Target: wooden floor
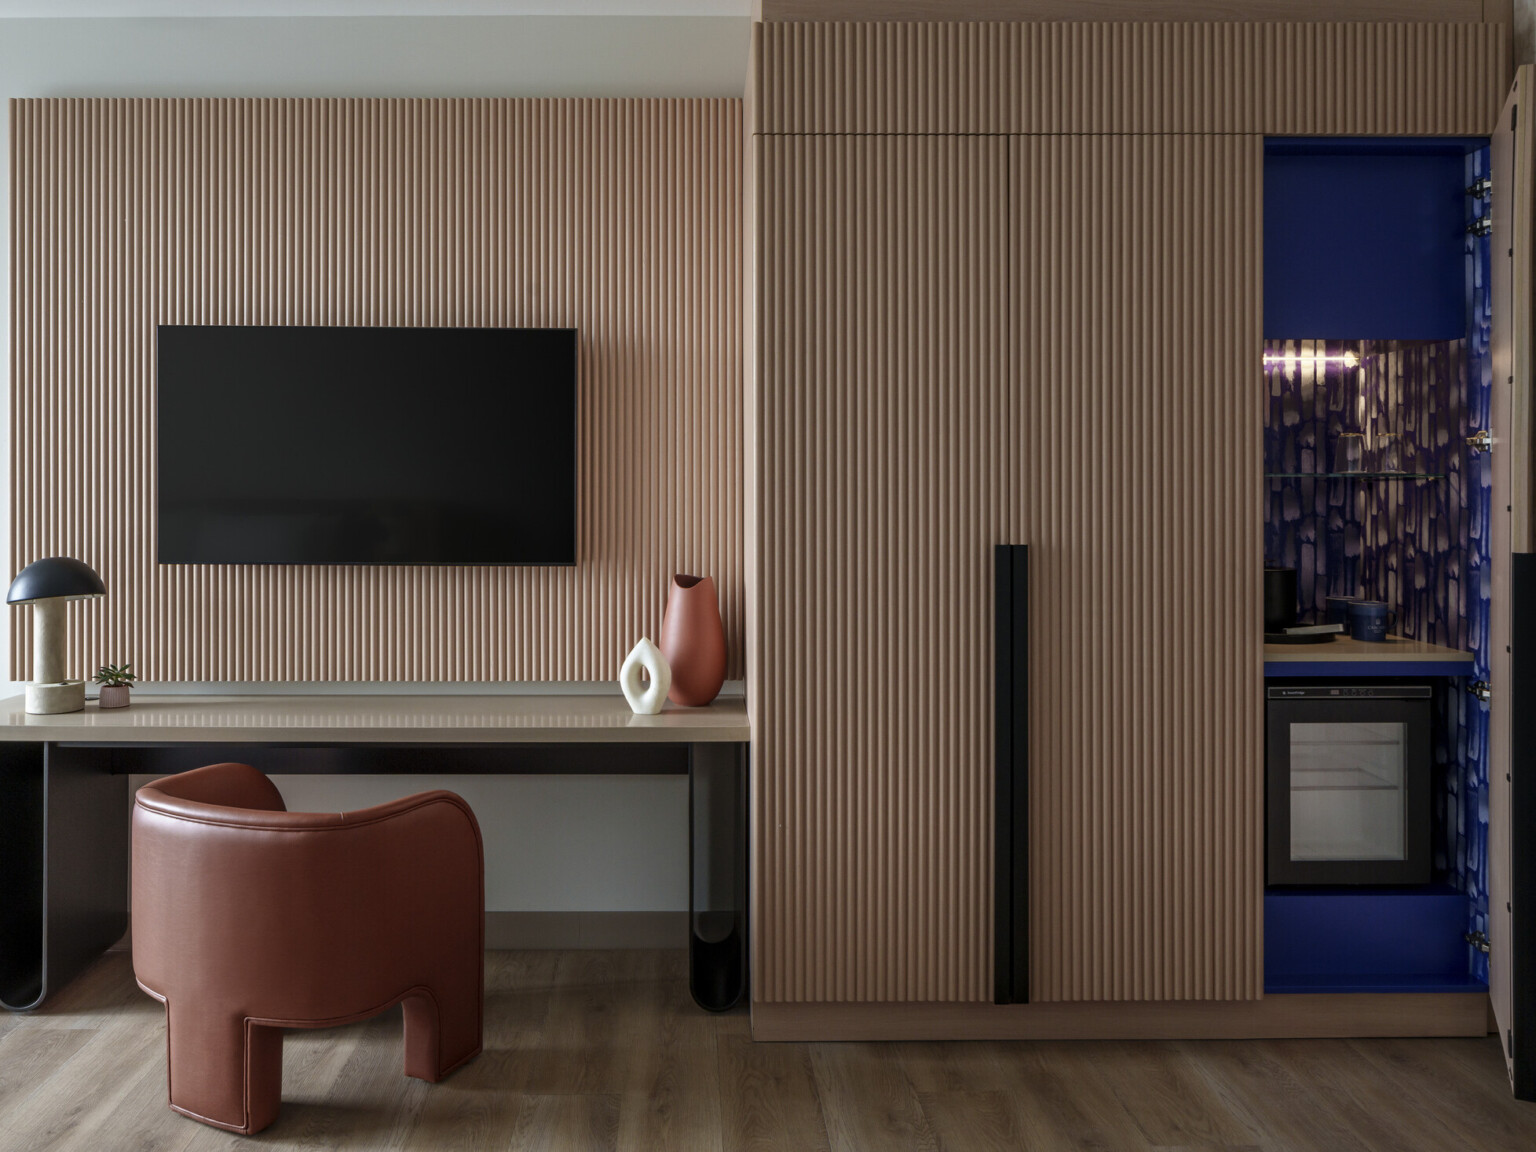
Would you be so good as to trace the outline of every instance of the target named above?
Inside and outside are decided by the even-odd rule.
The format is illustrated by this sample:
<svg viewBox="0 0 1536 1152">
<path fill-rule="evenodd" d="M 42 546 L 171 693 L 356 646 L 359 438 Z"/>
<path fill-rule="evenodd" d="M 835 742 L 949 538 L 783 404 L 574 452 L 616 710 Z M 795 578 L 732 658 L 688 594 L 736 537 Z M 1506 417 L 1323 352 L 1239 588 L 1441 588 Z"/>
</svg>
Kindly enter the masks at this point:
<svg viewBox="0 0 1536 1152">
<path fill-rule="evenodd" d="M 363 1024 L 321 1032 L 292 1032 L 286 1039 L 283 1111 L 277 1123 L 255 1139 L 231 1136 L 177 1116 L 165 1108 L 163 1010 L 134 987 L 127 953 L 114 951 L 38 1013 L 0 1016 L 0 1151 L 75 1149 L 108 1152 L 175 1152 L 225 1148 L 354 1149 L 701 1150 L 1051 1152 L 1055 1150 L 1244 1149 L 1528 1152 L 1536 1147 L 1536 1107 L 1511 1100 L 1495 1040 L 830 1044 L 753 1044 L 745 1012 L 710 1017 L 687 998 L 682 952 L 505 952 L 488 954 L 487 1035 L 483 1056 L 438 1086 L 403 1078 L 399 1010 Z"/>
</svg>

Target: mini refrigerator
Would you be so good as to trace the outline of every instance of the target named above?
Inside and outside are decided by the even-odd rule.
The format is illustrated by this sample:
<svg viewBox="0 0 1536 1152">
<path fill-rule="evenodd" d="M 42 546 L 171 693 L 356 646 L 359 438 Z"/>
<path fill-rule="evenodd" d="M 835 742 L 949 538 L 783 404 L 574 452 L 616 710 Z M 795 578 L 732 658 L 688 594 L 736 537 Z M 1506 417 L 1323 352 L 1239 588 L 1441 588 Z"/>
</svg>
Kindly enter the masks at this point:
<svg viewBox="0 0 1536 1152">
<path fill-rule="evenodd" d="M 1326 684 L 1273 686 L 1267 689 L 1266 824 L 1268 885 L 1416 885 L 1430 882 L 1431 688 L 1427 685 Z"/>
</svg>

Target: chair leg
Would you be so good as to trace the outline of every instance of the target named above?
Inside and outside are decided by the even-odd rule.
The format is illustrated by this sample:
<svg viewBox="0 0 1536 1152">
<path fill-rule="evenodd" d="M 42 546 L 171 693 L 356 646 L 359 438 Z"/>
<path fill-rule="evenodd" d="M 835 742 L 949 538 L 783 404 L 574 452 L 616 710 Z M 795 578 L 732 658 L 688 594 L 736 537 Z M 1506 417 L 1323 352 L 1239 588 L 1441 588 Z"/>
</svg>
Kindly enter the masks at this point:
<svg viewBox="0 0 1536 1152">
<path fill-rule="evenodd" d="M 434 1083 L 478 1054 L 482 1047 L 482 1020 L 478 996 L 443 997 L 421 993 L 403 999 L 404 1021 L 404 1075 Z"/>
<path fill-rule="evenodd" d="M 282 1058 L 282 1029 L 249 1024 L 244 1018 L 216 1011 L 203 1013 L 194 1005 L 167 1002 L 169 1104 L 173 1110 L 214 1126 L 246 1134 L 262 1131 L 277 1118 L 281 1100 Z"/>
</svg>

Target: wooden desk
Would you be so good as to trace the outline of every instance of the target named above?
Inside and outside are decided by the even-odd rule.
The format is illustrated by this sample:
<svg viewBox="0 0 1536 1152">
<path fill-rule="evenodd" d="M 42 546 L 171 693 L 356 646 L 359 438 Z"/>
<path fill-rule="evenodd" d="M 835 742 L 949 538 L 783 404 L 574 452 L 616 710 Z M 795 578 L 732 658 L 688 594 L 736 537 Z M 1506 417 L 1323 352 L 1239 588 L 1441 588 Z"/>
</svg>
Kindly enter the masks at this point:
<svg viewBox="0 0 1536 1152">
<path fill-rule="evenodd" d="M 654 717 L 633 716 L 622 696 L 169 696 L 137 695 L 128 709 L 100 710 L 93 701 L 81 712 L 52 716 L 27 715 L 21 696 L 0 702 L 0 967 L 0 1006 L 15 1010 L 37 1007 L 127 929 L 128 775 L 171 773 L 222 760 L 244 760 L 275 774 L 396 773 L 603 773 L 687 774 L 690 779 L 690 979 L 694 999 L 707 1010 L 725 1010 L 741 1000 L 747 982 L 747 748 L 751 737 L 743 699 L 726 697 L 703 709 L 668 709 Z"/>
</svg>

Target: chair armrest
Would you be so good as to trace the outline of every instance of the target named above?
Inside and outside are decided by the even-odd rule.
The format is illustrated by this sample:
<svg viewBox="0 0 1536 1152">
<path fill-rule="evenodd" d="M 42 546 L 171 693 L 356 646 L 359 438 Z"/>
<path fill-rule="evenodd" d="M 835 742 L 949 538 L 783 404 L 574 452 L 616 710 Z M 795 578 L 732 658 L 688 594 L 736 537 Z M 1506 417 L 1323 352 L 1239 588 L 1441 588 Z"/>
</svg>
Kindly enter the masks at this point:
<svg viewBox="0 0 1536 1152">
<path fill-rule="evenodd" d="M 140 788 L 135 795 L 135 804 L 167 815 L 190 814 L 205 806 L 266 811 L 285 811 L 285 805 L 279 791 L 263 773 L 248 764 L 226 762 L 207 766 L 155 781 Z"/>
</svg>

